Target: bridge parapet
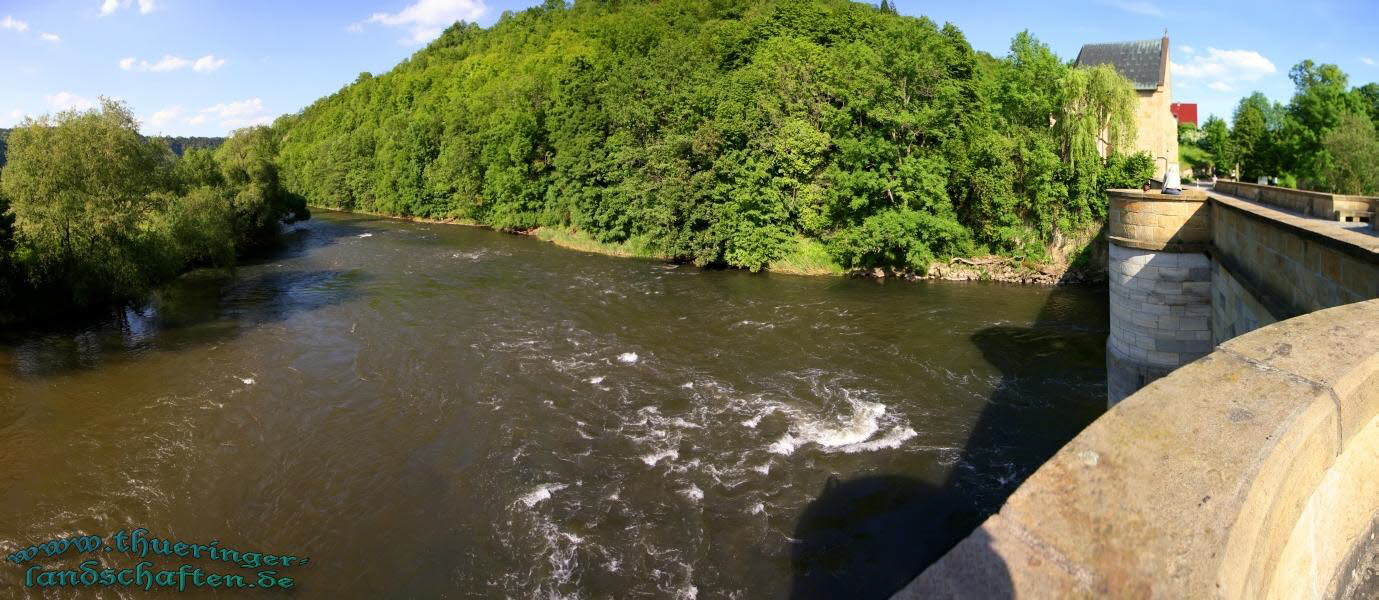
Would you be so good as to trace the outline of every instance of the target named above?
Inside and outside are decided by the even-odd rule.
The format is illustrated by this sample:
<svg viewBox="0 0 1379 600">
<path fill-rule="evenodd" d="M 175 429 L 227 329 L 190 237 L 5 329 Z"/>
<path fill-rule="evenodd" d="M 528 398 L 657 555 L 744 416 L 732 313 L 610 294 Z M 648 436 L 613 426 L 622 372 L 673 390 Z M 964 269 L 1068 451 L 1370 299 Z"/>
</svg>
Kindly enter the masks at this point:
<svg viewBox="0 0 1379 600">
<path fill-rule="evenodd" d="M 1218 180 L 1213 186 L 1216 191 L 1226 194 L 1259 202 L 1317 218 L 1332 220 L 1348 220 L 1365 215 L 1372 215 L 1374 211 L 1373 205 L 1379 198 L 1351 195 L 1334 194 L 1247 183 L 1227 180 Z"/>
<path fill-rule="evenodd" d="M 896 598 L 1028 597 L 1033 598 L 1336 598 L 1376 592 L 1376 581 L 1358 574 L 1357 565 L 1374 555 L 1379 523 L 1379 378 L 1379 299 L 1319 311 L 1261 328 L 1219 346 L 1215 352 L 1152 383 L 1109 410 L 1024 482 L 998 513 L 900 592 Z"/>
<path fill-rule="evenodd" d="M 1218 182 L 1217 189 L 1248 194 L 1251 198 L 1188 189 L 1180 196 L 1134 190 L 1108 190 L 1110 333 L 1107 350 L 1109 404 L 1113 404 L 1146 384 L 1208 353 L 1214 345 L 1262 326 L 1316 310 L 1379 297 L 1379 235 L 1361 225 L 1311 217 L 1297 210 L 1319 212 L 1357 211 L 1379 203 L 1379 199 L 1324 194 L 1234 182 Z"/>
</svg>

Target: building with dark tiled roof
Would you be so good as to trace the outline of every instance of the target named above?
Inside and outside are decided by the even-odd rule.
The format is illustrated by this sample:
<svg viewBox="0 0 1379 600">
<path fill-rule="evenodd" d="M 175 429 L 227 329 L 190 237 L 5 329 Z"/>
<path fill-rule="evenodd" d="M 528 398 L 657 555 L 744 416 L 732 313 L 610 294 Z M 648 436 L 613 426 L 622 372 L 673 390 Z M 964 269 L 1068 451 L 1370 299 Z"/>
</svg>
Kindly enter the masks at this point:
<svg viewBox="0 0 1379 600">
<path fill-rule="evenodd" d="M 1108 64 L 1132 82 L 1138 96 L 1136 115 L 1137 133 L 1131 149 L 1148 151 L 1156 160 L 1155 177 L 1162 177 L 1164 162 L 1157 159 L 1164 156 L 1171 162 L 1178 162 L 1177 121 L 1171 110 L 1172 103 L 1169 50 L 1169 39 L 1166 34 L 1162 39 L 1124 42 L 1088 44 L 1083 46 L 1075 62 L 1077 66 L 1093 66 Z"/>
</svg>

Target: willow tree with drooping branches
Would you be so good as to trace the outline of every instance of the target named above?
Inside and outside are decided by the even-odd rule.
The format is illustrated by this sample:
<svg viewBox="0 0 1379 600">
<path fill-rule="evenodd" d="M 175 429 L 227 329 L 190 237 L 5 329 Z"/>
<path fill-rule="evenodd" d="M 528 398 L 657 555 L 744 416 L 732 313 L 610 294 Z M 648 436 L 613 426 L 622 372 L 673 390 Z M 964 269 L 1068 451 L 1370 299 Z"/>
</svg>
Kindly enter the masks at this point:
<svg viewBox="0 0 1379 600">
<path fill-rule="evenodd" d="M 1054 129 L 1063 153 L 1063 159 L 1075 170 L 1080 163 L 1091 161 L 1101 162 L 1105 154 L 1123 152 L 1135 135 L 1136 127 L 1134 115 L 1136 96 L 1130 82 L 1108 65 L 1067 69 L 1060 85 L 1064 95 L 1055 118 Z"/>
</svg>

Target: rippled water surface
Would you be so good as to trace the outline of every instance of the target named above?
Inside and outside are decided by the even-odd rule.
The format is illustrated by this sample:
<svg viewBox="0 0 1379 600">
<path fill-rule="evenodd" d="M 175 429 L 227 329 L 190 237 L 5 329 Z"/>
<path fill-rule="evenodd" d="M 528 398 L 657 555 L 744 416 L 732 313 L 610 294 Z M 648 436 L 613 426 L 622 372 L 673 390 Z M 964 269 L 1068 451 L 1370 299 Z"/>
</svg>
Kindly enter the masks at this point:
<svg viewBox="0 0 1379 600">
<path fill-rule="evenodd" d="M 291 569 L 302 597 L 680 597 L 685 598 L 878 597 L 895 590 L 997 506 L 1017 482 L 1100 412 L 1104 402 L 1105 290 L 943 283 L 897 283 L 715 271 L 572 252 L 526 238 L 477 229 L 325 213 L 292 227 L 282 252 L 231 273 L 199 272 L 183 277 L 147 305 L 86 326 L 3 332 L 0 348 L 0 554 L 54 537 L 145 526 L 156 536 L 311 556 L 310 565 Z M 23 596 L 23 568 L 0 562 L 0 588 Z M 132 566 L 135 559 L 116 553 L 99 557 L 114 567 Z M 142 597 L 145 592 L 114 589 L 106 597 Z M 235 572 L 204 560 L 194 562 L 210 571 Z"/>
</svg>

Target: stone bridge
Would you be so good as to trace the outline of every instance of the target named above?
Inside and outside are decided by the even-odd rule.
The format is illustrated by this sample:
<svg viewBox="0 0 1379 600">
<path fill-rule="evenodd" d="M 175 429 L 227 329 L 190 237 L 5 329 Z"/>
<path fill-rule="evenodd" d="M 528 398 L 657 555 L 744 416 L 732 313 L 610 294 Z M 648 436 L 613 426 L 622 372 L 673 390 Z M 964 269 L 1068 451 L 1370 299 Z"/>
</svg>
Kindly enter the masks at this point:
<svg viewBox="0 0 1379 600">
<path fill-rule="evenodd" d="M 1379 299 L 1379 231 L 1359 220 L 1379 212 L 1379 199 L 1325 194 L 1222 181 L 1212 191 L 1188 190 L 1181 196 L 1113 189 L 1108 222 L 1111 328 L 1107 346 L 1109 410 L 1020 485 L 1000 511 L 898 593 L 896 598 L 1379 598 Z"/>
</svg>

